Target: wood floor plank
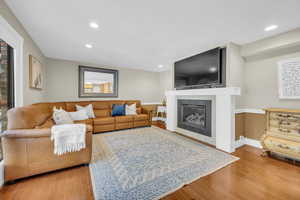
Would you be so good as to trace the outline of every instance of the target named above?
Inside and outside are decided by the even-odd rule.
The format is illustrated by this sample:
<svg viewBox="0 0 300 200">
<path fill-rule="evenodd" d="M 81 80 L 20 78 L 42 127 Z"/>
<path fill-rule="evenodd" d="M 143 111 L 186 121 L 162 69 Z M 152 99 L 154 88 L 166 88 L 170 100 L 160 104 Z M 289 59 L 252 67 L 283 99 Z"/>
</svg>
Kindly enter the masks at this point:
<svg viewBox="0 0 300 200">
<path fill-rule="evenodd" d="M 236 151 L 233 155 L 238 156 L 240 160 L 229 165 L 208 176 L 203 177 L 163 198 L 165 200 L 209 200 L 213 199 L 248 200 L 300 200 L 300 167 L 286 162 L 267 157 L 260 157 L 261 150 L 248 146 L 243 146 Z M 93 200 L 92 188 L 89 171 L 88 167 L 82 166 L 42 175 L 17 181 L 15 184 L 4 186 L 0 191 L 0 200 L 22 200 L 26 199 L 35 200 Z"/>
<path fill-rule="evenodd" d="M 93 200 L 92 186 L 91 184 L 89 171 L 88 167 L 82 166 L 55 172 L 29 178 L 18 181 L 13 184 L 4 186 L 0 191 L 0 199 L 11 200 L 25 200 L 23 199 L 37 200 Z"/>
</svg>

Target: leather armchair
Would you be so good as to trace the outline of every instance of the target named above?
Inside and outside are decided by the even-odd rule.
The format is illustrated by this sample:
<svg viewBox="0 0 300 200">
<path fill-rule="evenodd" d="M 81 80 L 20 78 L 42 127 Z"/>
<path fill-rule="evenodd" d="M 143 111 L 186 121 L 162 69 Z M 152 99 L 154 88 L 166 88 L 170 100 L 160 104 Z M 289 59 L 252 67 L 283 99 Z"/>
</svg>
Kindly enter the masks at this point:
<svg viewBox="0 0 300 200">
<path fill-rule="evenodd" d="M 89 163 L 91 159 L 92 149 L 92 127 L 87 124 L 86 141 L 86 148 L 79 151 L 65 154 L 59 156 L 53 153 L 54 149 L 53 141 L 50 140 L 51 132 L 50 128 L 27 128 L 23 127 L 19 129 L 10 129 L 4 132 L 1 136 L 3 150 L 4 172 L 4 176 L 5 182 L 14 180 L 34 175 L 69 167 Z M 9 126 L 7 127 L 14 127 L 15 119 L 24 120 L 19 123 L 25 125 L 25 121 L 30 119 L 26 118 L 27 106 L 22 108 L 16 108 L 11 110 L 7 113 Z M 39 121 L 33 118 L 32 117 L 31 121 Z"/>
<path fill-rule="evenodd" d="M 51 133 L 49 129 L 29 129 L 25 130 L 9 130 L 5 132 L 2 136 L 3 155 L 4 163 L 4 172 L 5 182 L 34 175 L 65 168 L 82 164 L 87 164 L 91 161 L 92 145 L 92 132 L 91 130 L 86 133 L 86 148 L 78 152 L 74 152 L 65 154 L 60 156 L 54 154 L 53 143 L 50 138 Z"/>
</svg>

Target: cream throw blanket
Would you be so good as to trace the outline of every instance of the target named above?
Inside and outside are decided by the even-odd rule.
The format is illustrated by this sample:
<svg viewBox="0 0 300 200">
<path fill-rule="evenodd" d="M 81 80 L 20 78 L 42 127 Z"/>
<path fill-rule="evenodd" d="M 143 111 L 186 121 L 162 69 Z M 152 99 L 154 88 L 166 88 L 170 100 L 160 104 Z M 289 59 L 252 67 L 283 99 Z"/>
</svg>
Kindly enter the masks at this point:
<svg viewBox="0 0 300 200">
<path fill-rule="evenodd" d="M 85 148 L 86 146 L 85 140 L 86 132 L 86 125 L 84 124 L 64 124 L 60 125 L 56 125 L 52 126 L 51 131 L 51 138 L 52 142 L 54 139 L 54 154 L 61 155 L 70 152 L 80 151 L 80 150 Z"/>
</svg>

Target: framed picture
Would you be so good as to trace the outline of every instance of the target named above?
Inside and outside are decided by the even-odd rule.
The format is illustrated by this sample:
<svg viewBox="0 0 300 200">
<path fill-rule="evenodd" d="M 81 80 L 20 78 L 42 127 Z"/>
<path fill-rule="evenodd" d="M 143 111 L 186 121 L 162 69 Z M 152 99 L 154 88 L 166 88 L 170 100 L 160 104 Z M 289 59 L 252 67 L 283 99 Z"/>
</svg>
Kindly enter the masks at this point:
<svg viewBox="0 0 300 200">
<path fill-rule="evenodd" d="M 300 58 L 292 58 L 294 59 L 285 60 L 278 62 L 278 72 L 279 94 L 279 98 L 284 99 L 300 99 Z"/>
<path fill-rule="evenodd" d="M 79 93 L 79 97 L 118 97 L 118 70 L 91 67 L 83 66 L 79 66 L 79 84 L 78 89 Z"/>
<path fill-rule="evenodd" d="M 29 87 L 35 89 L 42 90 L 44 78 L 43 75 L 43 70 L 42 65 L 39 60 L 34 57 L 31 55 L 29 55 Z"/>
</svg>

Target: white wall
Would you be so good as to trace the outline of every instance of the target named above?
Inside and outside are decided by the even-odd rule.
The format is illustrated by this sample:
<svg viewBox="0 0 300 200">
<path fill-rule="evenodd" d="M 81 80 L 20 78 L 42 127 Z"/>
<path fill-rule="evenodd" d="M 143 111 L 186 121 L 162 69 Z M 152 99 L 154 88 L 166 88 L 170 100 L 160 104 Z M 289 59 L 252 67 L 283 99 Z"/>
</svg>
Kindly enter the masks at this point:
<svg viewBox="0 0 300 200">
<path fill-rule="evenodd" d="M 231 43 L 227 45 L 228 50 L 227 59 L 227 75 L 226 80 L 227 87 L 230 86 L 241 87 L 242 96 L 236 98 L 236 109 L 243 108 L 260 109 L 272 107 L 289 108 L 299 109 L 300 105 L 300 100 L 293 100 L 279 99 L 278 94 L 278 68 L 277 61 L 293 58 L 300 57 L 300 29 L 295 29 L 295 30 L 275 36 L 254 42 L 241 46 Z M 164 90 L 173 88 L 173 70 L 169 70 L 161 73 L 161 86 Z"/>
<path fill-rule="evenodd" d="M 174 88 L 174 80 L 173 67 L 174 67 L 172 64 L 171 68 L 170 68 L 167 70 L 159 73 L 160 83 L 160 89 L 161 91 L 160 98 L 163 99 L 165 98 L 165 92 L 169 90 L 173 90 Z"/>
<path fill-rule="evenodd" d="M 108 98 L 78 98 L 78 66 L 81 65 L 96 67 L 100 67 L 114 69 L 119 69 L 119 95 L 118 99 L 135 99 L 140 100 L 144 103 L 161 102 L 161 97 L 160 76 L 158 72 L 151 72 L 139 70 L 120 68 L 115 68 L 109 67 L 99 66 L 92 64 L 81 63 L 69 61 L 46 58 L 46 62 L 47 68 L 46 74 L 47 82 L 47 88 L 46 101 L 72 101 L 97 100 L 110 99 Z"/>
<path fill-rule="evenodd" d="M 268 108 L 272 107 L 300 109 L 300 100 L 293 100 L 279 99 L 278 86 L 278 61 L 296 57 L 300 58 L 300 52 L 290 54 L 273 57 L 249 62 L 246 62 L 245 67 L 245 84 L 246 88 L 245 93 L 243 97 L 244 106 L 248 108 Z"/>
<path fill-rule="evenodd" d="M 274 107 L 299 109 L 300 105 L 300 100 L 295 100 L 279 99 L 278 84 L 278 61 L 293 58 L 300 57 L 300 28 L 275 36 L 247 44 L 242 46 L 241 52 L 246 61 L 245 66 L 244 78 L 245 92 L 243 96 L 243 103 L 245 108 L 267 108 Z"/>
<path fill-rule="evenodd" d="M 275 52 L 279 51 L 279 55 L 280 54 L 286 49 L 292 49 L 296 46 L 299 46 L 300 42 L 300 28 L 298 28 L 293 30 L 277 35 L 260 40 L 250 43 L 243 45 L 243 46 L 241 50 L 241 55 L 246 58 L 248 59 L 252 59 L 254 58 L 272 55 Z"/>
<path fill-rule="evenodd" d="M 43 65 L 45 68 L 45 58 L 43 54 L 35 43 L 31 38 L 22 25 L 15 16 L 3 0 L 0 0 L 0 14 L 24 39 L 23 54 L 23 58 L 24 60 L 23 65 L 24 69 L 23 72 L 24 72 L 23 76 L 24 86 L 23 84 L 24 105 L 27 105 L 36 102 L 40 102 L 45 100 L 45 95 L 46 91 L 44 90 L 40 91 L 40 90 L 29 89 L 29 56 L 30 54 L 37 58 Z"/>
<path fill-rule="evenodd" d="M 233 43 L 229 43 L 228 45 L 227 43 L 226 64 L 226 87 L 240 87 L 242 95 L 244 94 L 244 79 L 245 73 L 244 68 L 244 60 L 241 55 L 241 47 L 238 45 Z M 242 96 L 236 96 L 236 107 L 237 109 L 242 108 L 244 103 L 243 100 Z"/>
</svg>

